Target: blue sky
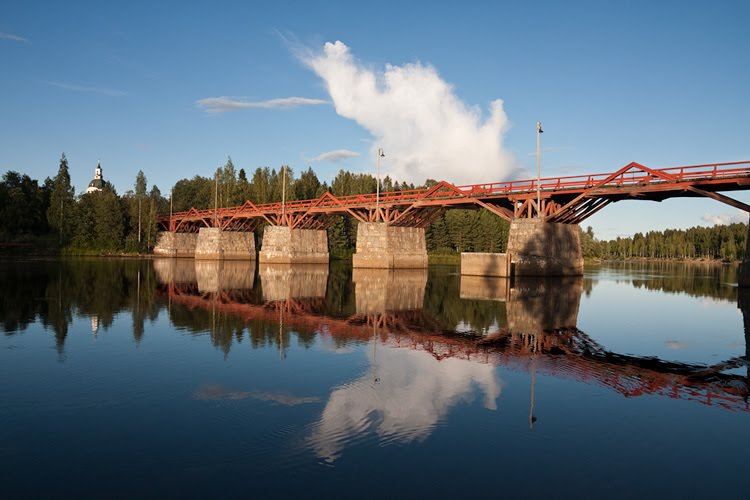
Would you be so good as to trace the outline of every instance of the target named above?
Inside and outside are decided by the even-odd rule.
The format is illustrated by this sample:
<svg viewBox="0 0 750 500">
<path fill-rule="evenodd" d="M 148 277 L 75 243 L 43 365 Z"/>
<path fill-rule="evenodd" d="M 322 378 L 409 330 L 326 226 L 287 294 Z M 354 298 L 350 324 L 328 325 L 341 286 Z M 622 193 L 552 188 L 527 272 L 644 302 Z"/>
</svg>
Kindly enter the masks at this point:
<svg viewBox="0 0 750 500">
<path fill-rule="evenodd" d="M 536 120 L 544 122 L 542 175 L 570 175 L 613 171 L 634 160 L 653 167 L 750 160 L 750 39 L 748 2 L 402 2 L 141 3 L 5 2 L 0 10 L 0 171 L 17 170 L 40 179 L 55 175 L 61 152 L 67 153 L 76 190 L 82 192 L 101 158 L 105 176 L 122 193 L 131 188 L 139 168 L 165 193 L 180 178 L 211 174 L 230 154 L 237 168 L 289 165 L 298 172 L 311 165 L 322 180 L 330 180 L 340 168 L 374 171 L 374 151 L 381 142 L 386 152 L 382 170 L 398 175 L 484 182 L 535 175 Z M 717 217 L 737 219 L 738 211 L 711 200 L 674 200 L 661 203 L 625 202 L 611 205 L 587 221 L 601 238 L 647 230 L 707 225 Z M 349 92 L 349 72 L 390 84 L 388 95 Z M 204 100 L 213 98 L 238 109 L 219 113 Z M 326 52 L 325 43 L 342 42 L 347 54 Z M 750 203 L 750 193 L 732 195 Z M 290 107 L 288 97 L 305 98 Z M 502 108 L 493 112 L 495 100 L 502 99 Z"/>
</svg>

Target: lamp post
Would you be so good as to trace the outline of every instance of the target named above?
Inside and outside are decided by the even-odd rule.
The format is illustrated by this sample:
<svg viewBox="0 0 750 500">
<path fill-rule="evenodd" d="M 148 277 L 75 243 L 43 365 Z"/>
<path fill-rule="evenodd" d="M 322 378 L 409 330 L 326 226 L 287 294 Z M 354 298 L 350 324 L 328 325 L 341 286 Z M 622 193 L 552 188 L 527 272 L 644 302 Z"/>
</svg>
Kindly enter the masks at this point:
<svg viewBox="0 0 750 500">
<path fill-rule="evenodd" d="M 539 120 L 537 123 L 537 213 L 539 219 L 542 215 L 540 197 L 540 136 L 543 132 L 541 123 Z"/>
<path fill-rule="evenodd" d="M 378 147 L 377 156 L 377 175 L 376 198 L 376 221 L 380 221 L 379 203 L 380 187 L 380 159 L 385 156 L 383 151 L 381 147 Z"/>
</svg>

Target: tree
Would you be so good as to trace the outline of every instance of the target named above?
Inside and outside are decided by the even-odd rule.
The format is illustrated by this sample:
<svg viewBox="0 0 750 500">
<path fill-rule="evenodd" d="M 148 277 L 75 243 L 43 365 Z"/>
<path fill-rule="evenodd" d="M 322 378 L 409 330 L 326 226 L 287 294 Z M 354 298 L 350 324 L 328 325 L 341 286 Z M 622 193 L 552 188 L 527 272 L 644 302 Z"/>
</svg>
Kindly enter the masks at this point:
<svg viewBox="0 0 750 500">
<path fill-rule="evenodd" d="M 0 197 L 3 201 L 0 205 L 0 232 L 8 235 L 29 234 L 42 234 L 48 232 L 48 225 L 45 215 L 49 202 L 49 182 L 40 188 L 37 180 L 33 180 L 27 175 L 12 171 L 7 171 L 0 182 Z"/>
<path fill-rule="evenodd" d="M 308 169 L 302 172 L 298 180 L 294 184 L 293 189 L 296 200 L 306 200 L 315 198 L 320 195 L 317 194 L 321 186 L 321 184 L 317 176 L 309 166 Z"/>
<path fill-rule="evenodd" d="M 138 242 L 141 243 L 142 239 L 142 205 L 147 193 L 147 180 L 142 170 L 139 170 L 136 177 L 135 184 L 135 196 L 138 208 Z"/>
<path fill-rule="evenodd" d="M 75 199 L 74 200 L 75 190 L 71 185 L 69 171 L 68 162 L 63 152 L 61 157 L 59 166 L 58 173 L 53 182 L 53 189 L 50 198 L 50 204 L 47 210 L 47 218 L 50 228 L 58 232 L 60 244 L 62 244 L 70 239 L 73 234 L 72 219 Z"/>
<path fill-rule="evenodd" d="M 219 207 L 233 206 L 241 203 L 238 194 L 238 185 L 236 175 L 236 171 L 232 161 L 231 157 L 227 157 L 227 161 L 225 165 L 217 169 L 218 183 L 219 187 L 218 196 L 218 201 Z"/>
</svg>

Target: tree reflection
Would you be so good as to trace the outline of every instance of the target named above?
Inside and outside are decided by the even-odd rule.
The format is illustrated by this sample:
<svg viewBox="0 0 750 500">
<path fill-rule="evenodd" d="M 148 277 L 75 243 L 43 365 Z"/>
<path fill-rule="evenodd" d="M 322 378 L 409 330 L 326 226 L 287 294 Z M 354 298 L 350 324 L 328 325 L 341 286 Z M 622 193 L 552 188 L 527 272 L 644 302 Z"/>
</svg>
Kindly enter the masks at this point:
<svg viewBox="0 0 750 500">
<path fill-rule="evenodd" d="M 534 369 L 558 377 L 572 377 L 587 383 L 602 384 L 626 395 L 656 394 L 693 400 L 738 409 L 747 409 L 748 377 L 735 372 L 748 365 L 748 331 L 750 300 L 742 289 L 737 302 L 745 318 L 746 355 L 707 366 L 690 365 L 611 352 L 576 327 L 581 293 L 592 293 L 592 279 L 536 280 L 464 279 L 450 268 L 431 267 L 427 272 L 355 272 L 344 266 L 265 268 L 256 271 L 256 263 L 198 262 L 192 259 L 127 260 L 111 259 L 72 259 L 60 261 L 16 261 L 0 263 L 0 285 L 2 289 L 0 329 L 7 335 L 20 334 L 36 320 L 53 334 L 59 360 L 65 361 L 65 347 L 74 319 L 96 320 L 100 330 L 106 331 L 123 311 L 130 313 L 134 343 L 139 343 L 148 334 L 145 322 L 154 321 L 163 310 L 176 331 L 199 335 L 208 332 L 211 343 L 227 357 L 235 344 L 245 341 L 253 348 L 276 347 L 282 356 L 295 340 L 301 348 L 311 348 L 321 336 L 338 347 L 373 342 L 385 346 L 378 360 L 380 372 L 368 374 L 385 382 L 384 365 L 407 354 L 386 354 L 394 348 L 418 352 L 437 361 L 462 360 L 473 364 L 502 365 L 524 370 Z M 681 292 L 721 297 L 738 289 L 724 285 L 723 268 L 682 267 L 670 283 L 669 269 L 660 274 L 654 268 L 630 269 L 620 275 L 615 267 L 608 276 L 629 281 L 638 287 L 643 283 Z M 467 378 L 479 381 L 483 368 Z M 414 361 L 432 371 L 431 362 Z M 454 395 L 465 390 L 444 391 Z M 408 385 L 413 382 L 402 378 L 401 383 Z"/>
</svg>

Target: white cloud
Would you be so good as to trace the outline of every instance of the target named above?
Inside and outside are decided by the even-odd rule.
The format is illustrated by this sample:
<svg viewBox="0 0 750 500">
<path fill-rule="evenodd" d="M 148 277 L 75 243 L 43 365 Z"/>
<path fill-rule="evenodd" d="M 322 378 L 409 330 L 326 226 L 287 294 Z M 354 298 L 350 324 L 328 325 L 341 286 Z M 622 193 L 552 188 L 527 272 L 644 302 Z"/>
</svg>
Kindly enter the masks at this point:
<svg viewBox="0 0 750 500">
<path fill-rule="evenodd" d="M 202 108 L 209 113 L 220 113 L 248 108 L 255 108 L 274 109 L 278 108 L 285 109 L 293 108 L 308 105 L 315 105 L 328 104 L 328 101 L 323 100 L 298 97 L 293 97 L 274 99 L 263 101 L 247 101 L 230 97 L 222 96 L 220 97 L 212 97 L 201 99 L 196 101 L 196 105 Z"/>
<path fill-rule="evenodd" d="M 95 93 L 103 95 L 118 97 L 127 95 L 127 93 L 119 90 L 98 87 L 86 86 L 51 81 L 47 84 L 68 90 L 80 92 L 84 92 Z"/>
<path fill-rule="evenodd" d="M 310 158 L 309 161 L 314 162 L 339 162 L 345 159 L 356 157 L 361 155 L 359 153 L 352 151 L 343 149 L 341 150 L 335 150 L 323 153 L 313 158 Z"/>
<path fill-rule="evenodd" d="M 716 214 L 706 213 L 700 218 L 704 221 L 712 225 L 726 225 L 734 223 L 746 223 L 748 220 L 748 215 L 745 211 L 737 210 L 733 213 L 726 213 Z"/>
<path fill-rule="evenodd" d="M 382 146 L 386 156 L 382 164 L 383 169 L 397 179 L 420 183 L 427 178 L 442 179 L 455 183 L 485 182 L 506 179 L 514 174 L 515 164 L 512 155 L 503 149 L 502 140 L 509 123 L 500 98 L 490 103 L 489 116 L 485 117 L 478 107 L 467 105 L 457 97 L 452 86 L 442 79 L 434 67 L 417 62 L 401 66 L 387 65 L 383 71 L 376 72 L 355 60 L 345 43 L 338 41 L 334 43 L 326 43 L 322 52 L 298 51 L 298 57 L 324 80 L 338 115 L 355 121 L 374 136 L 372 157 L 378 146 Z"/>
<path fill-rule="evenodd" d="M 0 32 L 0 39 L 2 39 L 20 42 L 25 43 L 31 43 L 29 40 L 23 37 L 8 33 Z"/>
</svg>

